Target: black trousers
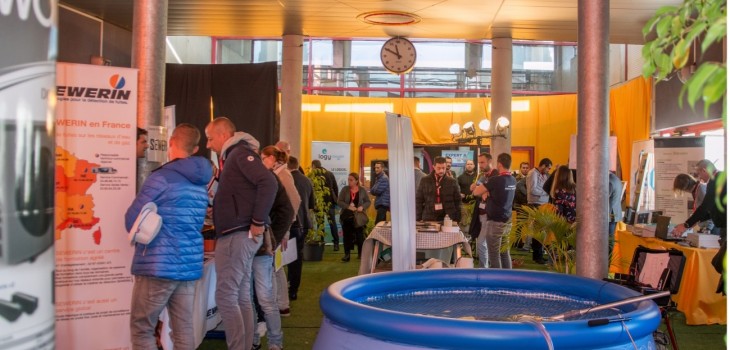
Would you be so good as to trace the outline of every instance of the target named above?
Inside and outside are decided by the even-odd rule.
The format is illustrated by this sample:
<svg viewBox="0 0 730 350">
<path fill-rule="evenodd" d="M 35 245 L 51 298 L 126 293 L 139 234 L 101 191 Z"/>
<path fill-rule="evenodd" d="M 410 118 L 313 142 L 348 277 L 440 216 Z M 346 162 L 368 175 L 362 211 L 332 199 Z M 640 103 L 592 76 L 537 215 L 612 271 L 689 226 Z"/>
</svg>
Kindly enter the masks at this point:
<svg viewBox="0 0 730 350">
<path fill-rule="evenodd" d="M 296 238 L 297 259 L 287 265 L 288 278 L 289 282 L 289 293 L 297 293 L 301 282 L 302 268 L 302 254 L 304 243 L 304 239 L 306 232 L 295 222 L 290 229 L 290 238 Z M 287 249 L 292 249 L 295 247 L 290 247 Z"/>
<path fill-rule="evenodd" d="M 543 256 L 544 252 L 544 249 L 543 244 L 533 237 L 531 244 L 533 261 L 535 261 L 544 260 Z M 536 208 L 540 206 L 542 204 L 536 204 L 532 203 L 527 205 L 532 208 Z"/>
<path fill-rule="evenodd" d="M 330 230 L 330 232 L 332 236 L 332 241 L 334 245 L 339 245 L 339 233 L 337 228 L 336 215 L 335 216 L 336 210 L 336 204 L 332 203 L 329 210 L 328 211 L 328 218 Z"/>
<path fill-rule="evenodd" d="M 376 213 L 375 224 L 376 224 L 382 221 L 386 221 L 387 217 L 387 213 L 389 210 L 389 208 L 384 206 L 380 206 L 376 207 Z"/>
<path fill-rule="evenodd" d="M 354 223 L 354 217 L 350 217 L 342 221 L 343 233 L 343 241 L 345 253 L 349 254 L 356 246 L 358 254 L 360 254 L 364 240 L 363 233 L 364 227 L 355 228 Z"/>
</svg>

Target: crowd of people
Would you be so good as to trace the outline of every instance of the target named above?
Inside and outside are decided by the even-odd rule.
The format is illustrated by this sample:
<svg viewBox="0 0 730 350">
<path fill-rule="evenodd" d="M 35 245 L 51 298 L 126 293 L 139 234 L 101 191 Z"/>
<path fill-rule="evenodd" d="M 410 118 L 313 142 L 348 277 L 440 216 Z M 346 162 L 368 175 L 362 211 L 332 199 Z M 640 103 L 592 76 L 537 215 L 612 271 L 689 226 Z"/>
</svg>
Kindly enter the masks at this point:
<svg viewBox="0 0 730 350">
<path fill-rule="evenodd" d="M 125 226 L 130 230 L 147 203 L 155 203 L 163 223 L 157 237 L 147 244 L 136 244 L 132 265 L 134 283 L 130 322 L 133 348 L 157 348 L 155 336 L 159 315 L 165 307 L 169 309 L 174 347 L 182 349 L 194 349 L 192 328 L 194 284 L 203 274 L 203 246 L 201 229 L 206 218 L 213 224 L 216 236 L 215 255 L 216 289 L 215 298 L 225 331 L 228 349 L 261 349 L 259 322 L 265 323 L 269 349 L 283 349 L 281 318 L 291 315 L 289 303 L 297 298 L 302 272 L 302 255 L 305 233 L 313 226 L 309 212 L 316 209 L 314 185 L 304 173 L 297 159 L 291 156 L 291 145 L 285 141 L 264 147 L 250 134 L 238 130 L 228 118 L 218 117 L 205 127 L 206 147 L 218 155 L 218 164 L 196 155 L 201 134 L 195 126 L 183 123 L 175 128 L 169 140 L 168 162 L 150 174 L 125 214 Z M 473 203 L 472 221 L 466 226 L 477 247 L 478 267 L 510 269 L 513 264 L 508 246 L 517 243 L 520 249 L 531 251 L 533 260 L 541 265 L 547 263 L 542 242 L 537 239 L 525 242 L 509 242 L 513 211 L 552 203 L 556 212 L 569 223 L 576 222 L 576 171 L 560 164 L 552 173 L 553 162 L 548 158 L 541 159 L 533 169 L 525 161 L 512 173 L 512 157 L 506 153 L 498 154 L 494 166 L 492 154 L 480 153 L 475 162 L 467 160 L 462 174 L 457 177 L 449 157 L 434 157 L 431 172 L 423 173 L 419 157 L 414 157 L 415 205 L 416 220 L 442 222 L 447 217 L 455 222 L 462 221 L 462 206 Z M 362 185 L 360 173 L 349 173 L 346 186 L 339 189 L 334 175 L 315 159 L 311 167 L 327 189 L 324 200 L 334 252 L 340 249 L 336 210 L 338 206 L 344 253 L 340 261 L 349 263 L 353 250 L 361 257 L 369 206 L 375 207 L 375 224 L 387 220 L 390 207 L 391 189 L 385 162 L 374 162 L 374 173 L 369 189 Z M 693 215 L 671 232 L 678 236 L 697 223 L 705 230 L 721 235 L 724 255 L 725 239 L 725 217 L 716 210 L 715 202 L 718 173 L 711 162 L 704 160 L 697 164 L 698 179 L 689 174 L 679 174 L 673 183 L 676 191 L 690 193 L 694 200 Z M 615 174 L 609 173 L 609 221 L 607 229 L 610 257 L 617 222 L 622 220 L 622 183 Z M 274 249 L 297 249 L 297 260 L 278 270 L 274 269 Z M 147 133 L 138 128 L 137 157 L 142 158 L 147 148 Z"/>
</svg>

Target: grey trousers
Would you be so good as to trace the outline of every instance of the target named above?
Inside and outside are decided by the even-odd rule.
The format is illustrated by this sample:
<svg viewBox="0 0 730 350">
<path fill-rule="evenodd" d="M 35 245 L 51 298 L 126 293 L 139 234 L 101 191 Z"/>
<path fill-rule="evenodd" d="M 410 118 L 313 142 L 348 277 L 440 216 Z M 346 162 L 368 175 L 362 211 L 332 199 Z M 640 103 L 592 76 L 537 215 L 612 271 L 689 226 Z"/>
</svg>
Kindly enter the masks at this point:
<svg viewBox="0 0 730 350">
<path fill-rule="evenodd" d="M 510 253 L 509 249 L 502 250 L 504 246 L 509 247 L 509 242 L 505 242 L 504 238 L 508 237 L 512 227 L 511 221 L 506 222 L 488 221 L 486 223 L 486 238 L 488 246 L 488 253 L 489 267 L 494 268 L 511 269 L 512 265 Z"/>
<path fill-rule="evenodd" d="M 164 308 L 168 308 L 172 332 L 172 340 L 175 349 L 188 350 L 195 349 L 193 325 L 192 321 L 195 286 L 195 281 L 178 281 L 145 276 L 135 276 L 132 298 L 130 321 L 131 338 L 133 349 L 138 350 L 157 350 L 155 331 L 160 314 Z"/>
<path fill-rule="evenodd" d="M 253 258 L 263 241 L 263 237 L 257 237 L 255 241 L 248 237 L 249 231 L 239 231 L 217 238 L 215 253 L 215 266 L 217 278 L 216 289 L 216 303 L 221 316 L 225 332 L 228 349 L 237 350 L 250 350 L 253 344 L 254 326 L 253 308 L 251 297 L 251 286 Z"/>
</svg>

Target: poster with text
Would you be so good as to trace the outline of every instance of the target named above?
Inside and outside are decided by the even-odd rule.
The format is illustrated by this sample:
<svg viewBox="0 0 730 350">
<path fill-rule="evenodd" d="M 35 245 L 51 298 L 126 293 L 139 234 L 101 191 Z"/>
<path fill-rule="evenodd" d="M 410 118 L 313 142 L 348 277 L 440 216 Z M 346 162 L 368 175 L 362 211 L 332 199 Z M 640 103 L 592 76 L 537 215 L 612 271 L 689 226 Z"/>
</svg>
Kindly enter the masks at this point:
<svg viewBox="0 0 730 350">
<path fill-rule="evenodd" d="M 340 142 L 312 141 L 312 160 L 319 160 L 324 168 L 332 172 L 337 180 L 338 189 L 341 189 L 345 186 L 347 186 L 347 180 L 348 174 L 353 171 L 350 168 L 350 142 Z"/>
<path fill-rule="evenodd" d="M 471 160 L 474 161 L 474 151 L 467 149 L 461 148 L 458 150 L 441 150 L 441 157 L 450 157 L 452 160 L 451 170 L 455 172 L 456 176 L 460 176 L 464 172 L 467 160 Z M 495 160 L 492 165 L 492 166 L 496 168 L 496 155 Z M 475 163 L 475 170 L 476 168 L 476 161 Z"/>
<path fill-rule="evenodd" d="M 0 349 L 38 349 L 42 350 L 60 348 L 55 346 L 53 282 L 54 258 L 53 240 L 54 194 L 53 181 L 54 177 L 53 136 L 55 65 L 58 29 L 56 22 L 57 5 L 55 1 L 0 1 L 0 41 L 2 45 L 0 52 Z"/>
<path fill-rule="evenodd" d="M 137 70 L 114 67 L 58 63 L 57 70 L 56 160 L 56 204 L 55 231 L 56 271 L 55 275 L 57 344 L 59 349 L 126 349 L 130 348 L 129 314 L 132 285 L 130 270 L 133 250 L 128 241 L 124 223 L 124 213 L 135 196 L 136 164 L 135 144 L 136 134 Z M 97 334 L 94 330 L 105 330 L 103 334 Z"/>
<path fill-rule="evenodd" d="M 691 194 L 685 193 L 675 193 L 673 189 L 674 178 L 681 173 L 695 174 L 695 164 L 705 156 L 705 142 L 704 137 L 672 137 L 668 138 L 654 138 L 655 166 L 654 178 L 655 186 L 655 210 L 663 210 L 665 216 L 670 216 L 672 224 L 683 223 L 691 213 L 693 200 Z"/>
</svg>

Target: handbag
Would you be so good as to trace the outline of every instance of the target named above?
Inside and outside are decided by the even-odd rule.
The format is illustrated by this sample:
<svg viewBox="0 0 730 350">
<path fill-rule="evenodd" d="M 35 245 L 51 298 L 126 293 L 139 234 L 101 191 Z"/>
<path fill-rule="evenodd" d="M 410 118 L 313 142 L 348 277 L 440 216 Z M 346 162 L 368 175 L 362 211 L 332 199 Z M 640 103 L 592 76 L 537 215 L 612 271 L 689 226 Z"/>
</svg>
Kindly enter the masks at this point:
<svg viewBox="0 0 730 350">
<path fill-rule="evenodd" d="M 355 211 L 354 214 L 354 221 L 355 225 L 353 225 L 357 228 L 363 227 L 364 226 L 368 224 L 369 218 L 364 212 Z"/>
<path fill-rule="evenodd" d="M 143 206 L 138 216 L 129 232 L 128 237 L 131 246 L 135 244 L 135 243 L 148 244 L 154 240 L 162 225 L 162 218 L 157 213 L 157 205 L 153 202 L 149 202 Z"/>
</svg>

